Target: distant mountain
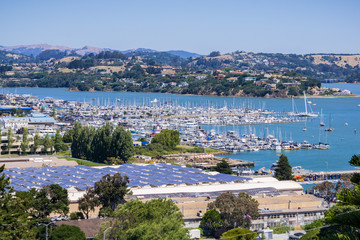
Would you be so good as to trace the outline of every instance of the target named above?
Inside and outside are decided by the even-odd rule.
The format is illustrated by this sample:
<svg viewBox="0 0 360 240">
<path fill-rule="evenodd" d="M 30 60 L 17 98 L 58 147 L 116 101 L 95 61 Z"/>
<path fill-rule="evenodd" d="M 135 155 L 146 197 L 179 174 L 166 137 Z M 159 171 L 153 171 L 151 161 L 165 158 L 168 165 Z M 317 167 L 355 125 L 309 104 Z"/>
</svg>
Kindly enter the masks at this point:
<svg viewBox="0 0 360 240">
<path fill-rule="evenodd" d="M 42 51 L 49 50 L 62 50 L 60 51 L 72 50 L 71 48 L 64 46 L 54 46 L 47 44 L 35 44 L 31 45 L 27 45 L 9 46 L 4 46 L 0 47 L 0 51 L 1 50 L 13 53 L 26 55 L 28 56 L 32 55 L 36 56 L 42 52 Z"/>
<path fill-rule="evenodd" d="M 92 53 L 97 54 L 103 51 L 114 51 L 108 48 L 101 48 L 89 46 L 84 46 L 83 48 L 79 49 L 73 49 L 76 53 L 80 55 L 84 55 Z"/>
<path fill-rule="evenodd" d="M 194 58 L 202 56 L 202 55 L 195 53 L 185 51 L 181 50 L 169 50 L 171 51 L 166 51 L 166 52 L 171 54 L 174 55 L 178 56 L 185 59 L 190 57 Z"/>
<path fill-rule="evenodd" d="M 84 55 L 92 53 L 96 54 L 102 51 L 117 51 L 109 48 L 101 48 L 89 46 L 85 46 L 81 48 L 72 48 L 65 46 L 57 46 L 46 44 L 31 44 L 33 45 L 28 45 L 6 46 L 0 46 L 0 50 L 9 52 L 19 54 L 30 56 L 30 55 L 37 56 L 42 52 L 46 50 L 58 50 L 62 51 L 75 52 L 75 53 L 83 56 Z M 159 51 L 151 49 L 145 48 L 138 48 L 134 49 L 130 49 L 121 51 L 119 51 L 125 54 L 129 54 L 133 55 L 147 53 L 157 53 L 162 52 L 178 56 L 184 59 L 191 57 L 199 57 L 202 55 L 195 53 L 193 53 L 181 50 Z"/>
<path fill-rule="evenodd" d="M 153 53 L 158 52 L 157 50 L 142 48 L 135 48 L 137 49 L 132 49 L 121 51 L 121 52 L 125 54 L 132 53 Z"/>
</svg>

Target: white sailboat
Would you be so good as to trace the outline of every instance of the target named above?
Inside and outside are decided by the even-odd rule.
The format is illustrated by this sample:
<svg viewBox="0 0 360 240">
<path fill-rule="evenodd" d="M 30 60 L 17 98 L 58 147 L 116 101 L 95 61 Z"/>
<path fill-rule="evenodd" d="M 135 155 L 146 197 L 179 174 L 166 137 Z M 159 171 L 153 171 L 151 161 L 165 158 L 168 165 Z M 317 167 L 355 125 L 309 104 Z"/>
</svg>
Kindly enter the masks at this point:
<svg viewBox="0 0 360 240">
<path fill-rule="evenodd" d="M 335 130 L 332 128 L 331 127 L 331 115 L 330 113 L 329 120 L 329 128 L 325 129 L 325 131 L 329 131 L 330 132 Z"/>
<path fill-rule="evenodd" d="M 320 126 L 325 126 L 325 124 L 323 120 L 323 118 L 322 107 L 321 109 L 320 122 Z"/>
<path fill-rule="evenodd" d="M 311 112 L 308 112 L 307 107 L 307 101 L 305 91 L 304 93 L 304 100 L 305 108 L 305 112 L 297 114 L 297 116 L 302 117 L 318 117 L 318 114 L 313 113 L 311 109 Z"/>
</svg>

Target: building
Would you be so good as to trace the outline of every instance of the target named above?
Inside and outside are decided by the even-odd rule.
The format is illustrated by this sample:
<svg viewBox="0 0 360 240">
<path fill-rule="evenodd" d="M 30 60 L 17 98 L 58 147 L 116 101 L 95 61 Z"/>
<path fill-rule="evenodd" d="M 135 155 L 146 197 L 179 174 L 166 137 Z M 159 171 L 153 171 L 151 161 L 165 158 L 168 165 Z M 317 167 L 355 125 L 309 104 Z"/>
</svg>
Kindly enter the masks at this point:
<svg viewBox="0 0 360 240">
<path fill-rule="evenodd" d="M 6 129 L 8 129 L 10 126 L 13 130 L 17 130 L 21 128 L 27 128 L 29 123 L 29 118 L 27 117 L 2 117 L 4 118 L 0 118 L 0 122 L 1 128 Z"/>
</svg>

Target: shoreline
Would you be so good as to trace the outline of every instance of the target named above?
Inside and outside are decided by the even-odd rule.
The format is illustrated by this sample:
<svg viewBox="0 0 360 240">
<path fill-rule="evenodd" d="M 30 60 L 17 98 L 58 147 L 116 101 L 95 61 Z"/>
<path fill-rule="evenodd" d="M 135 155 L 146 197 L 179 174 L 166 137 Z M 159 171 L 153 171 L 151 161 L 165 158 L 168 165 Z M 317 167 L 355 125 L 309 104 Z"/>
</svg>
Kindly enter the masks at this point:
<svg viewBox="0 0 360 240">
<path fill-rule="evenodd" d="M 81 91 L 68 88 L 53 88 L 31 87 L 3 87 L 1 86 L 0 88 L 14 88 L 25 89 L 29 88 L 46 89 L 65 89 L 70 92 L 74 92 L 93 93 L 143 93 L 164 94 L 172 95 L 189 96 L 193 96 L 214 97 L 220 97 L 235 98 L 233 97 L 240 98 L 244 98 L 263 99 L 291 99 L 291 96 L 285 98 L 283 97 L 264 97 L 242 96 L 237 96 L 233 95 L 229 96 L 207 95 L 187 94 L 173 93 L 149 92 L 138 92 L 116 91 Z M 316 95 L 309 95 L 305 96 L 309 99 L 310 98 L 360 98 L 360 95 L 354 94 L 350 94 L 352 95 L 326 95 L 322 96 Z M 303 99 L 305 97 L 303 96 L 294 96 L 293 98 L 299 99 Z"/>
</svg>

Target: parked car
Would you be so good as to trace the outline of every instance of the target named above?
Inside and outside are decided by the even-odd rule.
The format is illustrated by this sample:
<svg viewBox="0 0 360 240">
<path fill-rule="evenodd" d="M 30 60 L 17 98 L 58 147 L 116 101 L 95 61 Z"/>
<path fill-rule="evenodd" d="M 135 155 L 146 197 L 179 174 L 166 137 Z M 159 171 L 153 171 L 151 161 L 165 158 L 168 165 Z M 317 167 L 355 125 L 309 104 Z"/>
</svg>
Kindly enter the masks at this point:
<svg viewBox="0 0 360 240">
<path fill-rule="evenodd" d="M 299 239 L 306 234 L 303 232 L 298 232 L 296 233 L 295 233 L 289 236 L 289 240 L 298 239 Z"/>
</svg>

